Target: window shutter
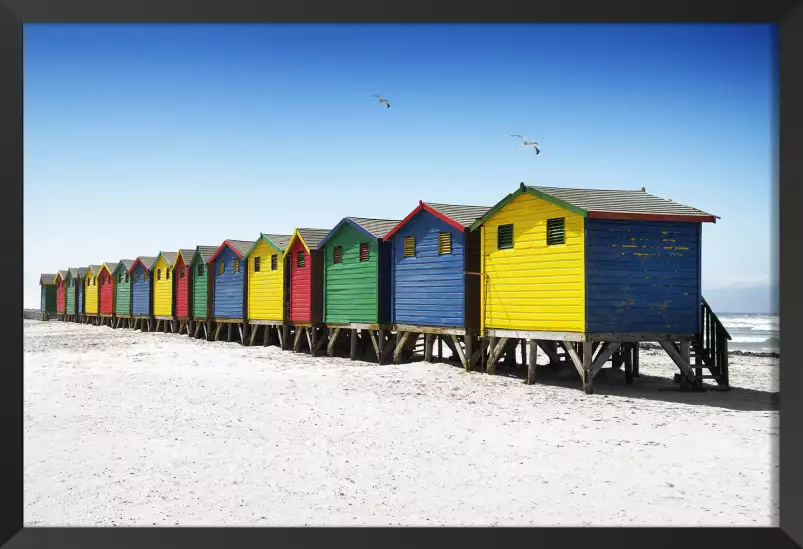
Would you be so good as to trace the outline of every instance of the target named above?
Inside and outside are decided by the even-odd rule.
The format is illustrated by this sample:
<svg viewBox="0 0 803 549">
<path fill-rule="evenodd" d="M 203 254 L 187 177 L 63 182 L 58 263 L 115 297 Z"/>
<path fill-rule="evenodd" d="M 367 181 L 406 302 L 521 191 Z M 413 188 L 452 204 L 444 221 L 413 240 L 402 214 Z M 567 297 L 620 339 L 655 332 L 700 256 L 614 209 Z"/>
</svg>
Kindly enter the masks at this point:
<svg viewBox="0 0 803 549">
<path fill-rule="evenodd" d="M 498 240 L 497 245 L 498 249 L 506 249 L 513 248 L 513 224 L 507 224 L 498 226 Z"/>
<path fill-rule="evenodd" d="M 201 277 L 204 276 L 204 265 L 203 263 L 199 263 L 197 271 L 197 276 Z"/>
<path fill-rule="evenodd" d="M 547 220 L 547 233 L 546 231 L 547 246 L 552 245 L 565 244 L 565 218 L 554 218 Z"/>
<path fill-rule="evenodd" d="M 278 261 L 277 254 L 273 254 L 271 257 L 271 270 L 277 270 L 278 266 Z"/>
<path fill-rule="evenodd" d="M 413 236 L 406 236 L 404 239 L 404 257 L 415 257 L 415 241 Z"/>
<path fill-rule="evenodd" d="M 218 264 L 219 266 L 219 274 L 224 274 L 225 270 L 225 265 L 224 261 L 220 260 Z"/>
<path fill-rule="evenodd" d="M 300 251 L 298 252 L 297 253 L 297 267 L 301 268 L 305 267 L 305 256 L 304 251 Z"/>
<path fill-rule="evenodd" d="M 342 262 L 342 247 L 338 246 L 333 249 L 333 263 L 336 264 L 341 264 Z"/>
<path fill-rule="evenodd" d="M 260 272 L 260 256 L 259 258 L 258 256 L 254 258 L 254 272 Z"/>
<path fill-rule="evenodd" d="M 161 269 L 157 269 L 157 280 L 161 280 Z"/>
<path fill-rule="evenodd" d="M 183 279 L 185 278 L 185 267 L 181 267 L 180 270 L 180 278 Z"/>
<path fill-rule="evenodd" d="M 439 255 L 446 255 L 451 254 L 451 232 L 441 232 L 438 236 L 438 251 Z"/>
<path fill-rule="evenodd" d="M 360 262 L 367 261 L 368 261 L 369 257 L 369 244 L 367 243 L 360 243 L 359 258 Z"/>
<path fill-rule="evenodd" d="M 239 261 L 238 259 L 234 259 L 233 262 L 233 271 L 234 273 L 238 273 L 239 271 Z"/>
<path fill-rule="evenodd" d="M 169 266 L 166 270 L 166 279 L 169 280 L 170 278 L 170 270 Z"/>
</svg>

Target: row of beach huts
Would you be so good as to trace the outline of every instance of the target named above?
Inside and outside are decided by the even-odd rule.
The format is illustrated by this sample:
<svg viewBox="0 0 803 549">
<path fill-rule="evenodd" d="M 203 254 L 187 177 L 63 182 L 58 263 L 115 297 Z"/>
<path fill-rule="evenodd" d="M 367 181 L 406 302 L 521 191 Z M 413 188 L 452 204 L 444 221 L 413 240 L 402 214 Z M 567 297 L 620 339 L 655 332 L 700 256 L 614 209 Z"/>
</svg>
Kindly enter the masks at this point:
<svg viewBox="0 0 803 549">
<path fill-rule="evenodd" d="M 535 382 L 538 352 L 544 353 L 550 369 L 569 367 L 577 371 L 586 392 L 593 392 L 593 378 L 604 365 L 624 369 L 628 385 L 638 376 L 639 342 L 657 341 L 680 368 L 675 378 L 685 388 L 702 389 L 706 378 L 727 389 L 727 332 L 701 295 L 701 224 L 717 220 L 712 214 L 640 191 L 600 190 L 521 186 L 491 207 L 420 203 L 402 220 L 345 217 L 332 229 L 297 228 L 292 234 L 261 233 L 255 240 L 228 239 L 217 245 L 201 245 L 41 274 L 41 318 L 148 331 L 163 331 L 211 340 L 239 341 L 242 345 L 275 345 L 298 352 L 344 356 L 381 363 L 409 361 L 420 350 L 428 361 L 443 357 L 443 347 L 467 369 L 494 373 L 498 364 L 527 366 L 527 383 Z"/>
</svg>

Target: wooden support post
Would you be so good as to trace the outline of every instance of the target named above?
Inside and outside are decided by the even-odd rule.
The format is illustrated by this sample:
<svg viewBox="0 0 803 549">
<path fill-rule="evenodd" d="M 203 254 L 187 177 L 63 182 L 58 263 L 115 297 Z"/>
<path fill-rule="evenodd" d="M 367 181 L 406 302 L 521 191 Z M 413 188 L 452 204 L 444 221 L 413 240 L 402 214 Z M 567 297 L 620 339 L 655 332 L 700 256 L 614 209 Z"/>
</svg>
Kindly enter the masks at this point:
<svg viewBox="0 0 803 549">
<path fill-rule="evenodd" d="M 517 366 L 516 355 L 517 340 L 514 337 L 512 344 L 508 345 L 505 351 L 504 364 L 513 367 Z"/>
<path fill-rule="evenodd" d="M 255 325 L 251 328 L 251 332 L 248 346 L 253 346 L 256 340 L 259 330 L 259 325 Z"/>
<path fill-rule="evenodd" d="M 290 332 L 291 326 L 288 324 L 283 324 L 281 328 L 282 334 L 281 340 L 282 346 L 282 350 L 286 350 L 289 345 L 290 336 Z"/>
<path fill-rule="evenodd" d="M 672 341 L 661 341 L 660 344 L 680 369 L 682 373 L 681 380 L 681 385 L 684 387 L 690 383 L 697 385 L 696 384 L 696 378 L 695 378 L 688 359 L 688 354 L 686 354 L 684 359 L 683 351 L 678 348 Z"/>
<path fill-rule="evenodd" d="M 302 330 L 304 332 L 308 346 L 309 351 L 311 352 L 314 344 L 315 339 L 315 327 L 312 326 L 308 327 L 303 327 Z"/>
<path fill-rule="evenodd" d="M 467 361 L 466 355 L 461 347 L 458 339 L 456 335 L 450 335 L 458 359 L 460 360 L 462 365 L 463 365 L 464 369 L 468 370 L 469 368 L 468 359 Z"/>
<path fill-rule="evenodd" d="M 330 357 L 334 356 L 335 346 L 338 337 L 340 333 L 340 328 L 329 329 L 330 334 L 327 348 L 327 353 Z"/>
<path fill-rule="evenodd" d="M 373 330 L 367 330 L 370 337 L 373 348 L 377 361 L 378 361 L 381 356 L 381 353 L 376 336 Z"/>
<path fill-rule="evenodd" d="M 401 362 L 402 352 L 412 332 L 403 332 L 401 338 L 399 338 L 394 351 L 393 358 L 393 362 L 397 364 Z"/>
<path fill-rule="evenodd" d="M 484 362 L 483 367 L 484 371 L 489 374 L 495 374 L 495 363 L 493 364 L 491 363 L 491 359 L 496 349 L 498 339 L 494 337 L 488 337 L 488 342 L 487 353 L 484 354 L 483 361 Z"/>
<path fill-rule="evenodd" d="M 297 353 L 299 350 L 301 341 L 302 329 L 301 327 L 296 326 L 295 336 L 294 338 L 292 351 Z"/>
<path fill-rule="evenodd" d="M 530 385 L 535 384 L 536 379 L 537 361 L 537 348 L 538 350 L 537 340 L 533 339 L 529 339 L 528 371 L 527 380 L 527 384 Z"/>
<path fill-rule="evenodd" d="M 424 360 L 427 362 L 432 362 L 432 358 L 434 342 L 434 335 L 427 333 L 425 335 L 425 339 Z"/>
<path fill-rule="evenodd" d="M 697 350 L 695 352 L 694 362 L 695 368 L 695 376 L 700 384 L 702 384 L 703 368 L 702 362 L 702 358 Z"/>
<path fill-rule="evenodd" d="M 395 351 L 400 337 L 400 331 L 395 334 L 389 334 L 389 338 L 387 342 L 385 342 L 381 357 L 380 364 L 385 364 L 391 357 Z"/>
<path fill-rule="evenodd" d="M 632 385 L 633 383 L 632 369 L 633 363 L 632 357 L 633 357 L 633 344 L 626 343 L 624 345 L 625 349 L 624 354 L 624 362 L 625 380 L 627 385 Z"/>
<path fill-rule="evenodd" d="M 246 345 L 245 340 L 247 339 L 244 324 L 239 324 L 238 322 L 238 326 L 237 326 L 241 345 Z"/>
<path fill-rule="evenodd" d="M 231 342 L 233 339 L 233 324 L 231 323 L 226 323 L 227 329 L 227 342 Z"/>
<path fill-rule="evenodd" d="M 680 355 L 684 363 L 688 365 L 690 372 L 691 370 L 690 343 L 688 340 L 682 340 L 679 345 L 679 349 Z M 695 384 L 702 386 L 700 382 L 699 383 L 695 377 Z"/>
<path fill-rule="evenodd" d="M 268 325 L 264 326 L 263 337 L 263 346 L 267 347 L 269 345 L 270 341 L 270 327 L 271 326 Z"/>
<path fill-rule="evenodd" d="M 633 377 L 639 377 L 639 357 L 640 345 L 638 342 L 634 344 L 633 361 Z"/>
<path fill-rule="evenodd" d="M 473 334 L 467 331 L 464 337 L 465 353 L 465 359 L 466 361 L 465 366 L 467 371 L 473 371 L 474 364 L 472 360 L 473 356 Z"/>
<path fill-rule="evenodd" d="M 222 329 L 223 325 L 224 324 L 218 323 L 217 322 L 215 333 L 213 339 L 213 341 L 219 341 L 220 339 L 220 333 Z"/>
<path fill-rule="evenodd" d="M 249 345 L 250 337 L 250 327 L 247 319 L 243 319 L 243 322 L 239 325 L 240 331 L 240 339 L 241 345 L 245 346 Z"/>
<path fill-rule="evenodd" d="M 527 348 L 526 350 L 527 343 L 526 339 L 522 338 L 521 340 L 520 338 L 521 353 L 522 359 L 521 363 L 522 365 L 523 366 L 528 364 L 527 359 Z"/>
<path fill-rule="evenodd" d="M 358 330 L 356 329 L 351 329 L 349 334 L 350 340 L 350 360 L 356 360 L 357 356 Z"/>
<path fill-rule="evenodd" d="M 386 343 L 385 334 L 385 330 L 378 330 L 377 352 L 378 356 L 377 357 L 377 363 L 381 365 Z"/>
<path fill-rule="evenodd" d="M 584 373 L 583 376 L 583 388 L 586 394 L 594 394 L 593 383 L 593 376 L 591 369 L 593 355 L 591 342 L 582 342 L 582 365 Z"/>
<path fill-rule="evenodd" d="M 438 358 L 441 363 L 443 360 L 443 353 L 442 336 L 436 336 L 438 341 Z"/>
</svg>

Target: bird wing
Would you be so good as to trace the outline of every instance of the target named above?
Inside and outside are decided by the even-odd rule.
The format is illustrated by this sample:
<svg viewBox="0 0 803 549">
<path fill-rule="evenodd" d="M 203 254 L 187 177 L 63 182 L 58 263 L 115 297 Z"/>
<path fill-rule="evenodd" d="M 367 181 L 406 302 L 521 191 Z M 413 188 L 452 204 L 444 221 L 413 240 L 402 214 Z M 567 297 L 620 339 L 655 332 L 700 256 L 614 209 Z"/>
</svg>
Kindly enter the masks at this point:
<svg viewBox="0 0 803 549">
<path fill-rule="evenodd" d="M 511 136 L 524 139 L 526 140 L 526 137 L 522 135 L 517 135 L 518 134 L 514 135 L 511 135 Z"/>
<path fill-rule="evenodd" d="M 533 144 L 534 149 L 535 147 L 536 153 L 536 154 L 540 154 L 540 149 L 538 145 L 539 144 Z"/>
<path fill-rule="evenodd" d="M 387 108 L 390 108 L 390 104 L 388 100 L 387 102 L 386 100 Z"/>
</svg>

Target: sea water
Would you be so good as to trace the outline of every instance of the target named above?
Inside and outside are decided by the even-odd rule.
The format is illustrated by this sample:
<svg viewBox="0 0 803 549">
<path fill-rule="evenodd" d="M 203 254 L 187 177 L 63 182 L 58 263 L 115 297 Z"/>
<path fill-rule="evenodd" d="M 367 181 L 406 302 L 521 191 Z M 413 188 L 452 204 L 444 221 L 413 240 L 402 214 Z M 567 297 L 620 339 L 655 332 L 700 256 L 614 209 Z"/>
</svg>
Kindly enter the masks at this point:
<svg viewBox="0 0 803 549">
<path fill-rule="evenodd" d="M 733 339 L 728 344 L 729 350 L 734 350 L 766 352 L 779 352 L 779 316 L 767 314 L 734 314 L 716 314 Z"/>
</svg>

